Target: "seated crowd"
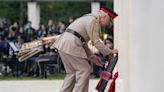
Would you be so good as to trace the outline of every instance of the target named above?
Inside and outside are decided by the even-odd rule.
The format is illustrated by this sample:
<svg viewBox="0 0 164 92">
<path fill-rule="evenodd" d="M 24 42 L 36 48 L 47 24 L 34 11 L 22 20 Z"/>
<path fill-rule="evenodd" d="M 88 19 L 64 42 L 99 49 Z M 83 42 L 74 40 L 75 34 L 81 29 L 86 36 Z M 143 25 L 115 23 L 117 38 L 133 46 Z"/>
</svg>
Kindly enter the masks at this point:
<svg viewBox="0 0 164 92">
<path fill-rule="evenodd" d="M 55 26 L 52 20 L 49 20 L 47 24 L 47 25 L 40 23 L 39 27 L 37 30 L 32 27 L 31 24 L 32 24 L 31 21 L 27 21 L 29 22 L 23 27 L 19 26 L 17 22 L 15 22 L 11 25 L 10 26 L 6 25 L 2 22 L 0 22 L 0 75 L 6 75 L 10 74 L 14 76 L 27 76 L 43 78 L 47 78 L 47 74 L 49 73 L 60 72 L 65 71 L 60 58 L 57 53 L 49 47 L 45 45 L 43 48 L 44 48 L 43 52 L 40 53 L 22 62 L 20 62 L 12 49 L 8 43 L 10 42 L 14 43 L 16 47 L 20 49 L 22 44 L 36 40 L 42 37 L 46 37 L 50 35 L 55 35 L 62 34 L 64 31 L 66 27 L 66 25 L 64 21 L 60 21 L 58 24 L 58 26 Z M 92 64 L 93 66 L 93 71 L 92 73 L 93 77 L 99 77 L 102 70 L 100 67 L 94 64 Z M 104 41 L 105 45 L 112 49 L 113 49 L 113 40 L 112 36 L 110 36 L 105 39 Z M 105 60 L 101 53 L 96 53 L 94 54 L 100 57 L 102 61 L 105 61 Z M 51 65 L 57 65 L 56 71 L 54 71 L 54 67 L 49 66 Z M 104 63 L 103 65 L 105 65 L 105 62 Z"/>
</svg>

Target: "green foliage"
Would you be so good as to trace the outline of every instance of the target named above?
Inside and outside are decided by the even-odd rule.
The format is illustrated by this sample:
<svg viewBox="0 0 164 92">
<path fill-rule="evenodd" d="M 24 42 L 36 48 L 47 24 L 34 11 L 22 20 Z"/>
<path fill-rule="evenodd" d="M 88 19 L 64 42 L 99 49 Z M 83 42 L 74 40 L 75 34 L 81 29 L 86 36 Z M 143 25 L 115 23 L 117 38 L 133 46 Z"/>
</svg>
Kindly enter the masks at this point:
<svg viewBox="0 0 164 92">
<path fill-rule="evenodd" d="M 73 16 L 75 18 L 79 17 L 83 15 L 91 12 L 91 4 L 90 0 L 89 2 L 84 1 L 86 2 L 79 1 L 77 2 L 61 2 L 54 1 L 50 2 L 43 1 L 45 2 L 38 2 L 38 3 L 40 6 L 40 18 L 42 23 L 47 24 L 47 21 L 50 19 L 54 20 L 56 24 L 60 21 L 63 20 L 67 23 L 70 16 Z M 27 21 L 27 4 L 28 0 L 16 0 L 18 1 L 12 0 L 2 1 L 0 0 L 0 18 L 5 18 L 11 21 L 11 23 L 15 21 L 19 22 L 21 24 L 25 24 Z M 102 6 L 105 6 L 112 9 L 113 5 L 111 2 L 103 1 L 100 2 Z"/>
<path fill-rule="evenodd" d="M 57 24 L 59 20 L 60 21 L 63 20 L 67 22 L 70 16 L 72 16 L 76 18 L 82 16 L 84 14 L 89 13 L 91 9 L 90 2 L 52 2 L 54 3 L 49 2 L 45 3 L 46 2 L 42 2 L 41 4 L 40 2 L 40 7 L 42 12 L 41 13 L 41 22 L 45 23 L 48 21 L 46 20 L 53 19 Z"/>
<path fill-rule="evenodd" d="M 46 23 L 48 23 L 46 22 L 50 19 L 52 19 L 56 22 L 54 23 L 57 23 L 62 20 L 64 20 L 66 23 L 71 15 L 72 16 L 75 18 L 79 18 L 77 17 L 83 16 L 83 15 L 91 12 L 91 2 L 40 2 L 39 5 L 40 5 L 41 13 L 41 22 Z M 101 5 L 107 7 L 111 9 L 113 8 L 113 6 L 112 2 L 100 2 Z"/>
<path fill-rule="evenodd" d="M 0 18 L 5 18 L 11 21 L 11 23 L 15 21 L 20 22 L 24 22 L 27 18 L 27 4 L 26 3 L 28 2 L 20 2 L 14 1 L 16 2 L 10 2 L 0 1 Z M 21 5 L 22 3 L 22 7 Z M 22 12 L 22 16 L 21 14 Z"/>
</svg>

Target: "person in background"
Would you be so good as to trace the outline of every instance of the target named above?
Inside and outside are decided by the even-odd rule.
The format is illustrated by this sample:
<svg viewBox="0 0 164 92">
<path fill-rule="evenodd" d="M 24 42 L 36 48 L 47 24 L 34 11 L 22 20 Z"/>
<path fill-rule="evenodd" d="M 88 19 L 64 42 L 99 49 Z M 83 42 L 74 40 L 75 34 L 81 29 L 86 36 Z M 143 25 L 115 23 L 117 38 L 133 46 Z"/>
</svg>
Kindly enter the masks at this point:
<svg viewBox="0 0 164 92">
<path fill-rule="evenodd" d="M 28 42 L 33 40 L 34 38 L 35 30 L 32 26 L 32 22 L 30 21 L 29 20 L 25 28 L 25 33 L 26 37 L 25 38 L 25 42 Z"/>
<path fill-rule="evenodd" d="M 46 35 L 46 29 L 44 24 L 40 23 L 39 28 L 40 29 L 36 30 L 35 35 L 35 39 L 39 39 L 39 38 L 47 36 Z"/>
<path fill-rule="evenodd" d="M 19 30 L 19 26 L 17 22 L 14 22 L 13 25 L 10 26 L 9 30 L 8 39 L 11 41 L 16 41 L 16 37 Z"/>
<path fill-rule="evenodd" d="M 64 21 L 60 21 L 57 28 L 57 32 L 61 34 L 62 33 L 65 31 L 65 22 Z"/>
<path fill-rule="evenodd" d="M 3 35 L 4 39 L 7 39 L 8 37 L 9 32 L 9 28 L 8 28 L 7 24 L 6 24 L 2 22 L 0 22 L 0 35 Z"/>
<path fill-rule="evenodd" d="M 19 36 L 22 36 L 24 39 L 25 35 L 24 28 L 22 27 L 21 26 L 16 34 Z"/>
<path fill-rule="evenodd" d="M 48 34 L 53 34 L 53 28 L 52 28 L 54 25 L 53 20 L 50 19 L 48 22 L 48 24 L 46 30 L 46 36 L 50 35 Z"/>
</svg>

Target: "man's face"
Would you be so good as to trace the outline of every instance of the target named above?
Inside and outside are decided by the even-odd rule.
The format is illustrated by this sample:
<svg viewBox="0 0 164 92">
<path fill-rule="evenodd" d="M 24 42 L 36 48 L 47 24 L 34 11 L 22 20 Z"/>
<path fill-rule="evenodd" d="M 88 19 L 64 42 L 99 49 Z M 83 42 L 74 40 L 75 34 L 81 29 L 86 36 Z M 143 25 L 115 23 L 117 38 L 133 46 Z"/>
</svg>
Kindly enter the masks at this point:
<svg viewBox="0 0 164 92">
<path fill-rule="evenodd" d="M 113 22 L 112 18 L 107 15 L 106 15 L 102 17 L 100 21 L 101 26 L 104 26 L 102 27 L 109 25 L 109 24 L 113 24 Z"/>
</svg>

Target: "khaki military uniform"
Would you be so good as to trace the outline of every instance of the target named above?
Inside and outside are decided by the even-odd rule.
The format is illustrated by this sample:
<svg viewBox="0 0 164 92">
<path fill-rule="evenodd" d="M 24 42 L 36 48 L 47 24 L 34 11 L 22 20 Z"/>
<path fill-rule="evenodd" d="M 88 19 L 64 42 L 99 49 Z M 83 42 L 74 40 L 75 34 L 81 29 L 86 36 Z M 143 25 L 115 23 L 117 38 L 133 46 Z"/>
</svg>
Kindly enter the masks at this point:
<svg viewBox="0 0 164 92">
<path fill-rule="evenodd" d="M 83 45 L 80 39 L 73 34 L 68 32 L 64 32 L 59 39 L 56 40 L 52 47 L 57 48 L 59 53 L 62 60 L 67 73 L 62 87 L 60 91 L 61 92 L 88 92 L 89 79 L 91 68 L 88 62 L 87 61 L 88 57 L 92 54 L 91 53 L 87 45 L 88 44 Z M 85 39 L 86 43 L 91 39 L 94 45 L 99 51 L 105 55 L 109 55 L 110 51 L 111 52 L 109 48 L 108 48 L 101 42 L 100 38 L 100 34 L 101 29 L 98 18 L 98 15 L 94 14 L 90 14 L 90 15 L 83 16 L 77 19 L 71 24 L 67 27 L 77 32 Z"/>
</svg>

